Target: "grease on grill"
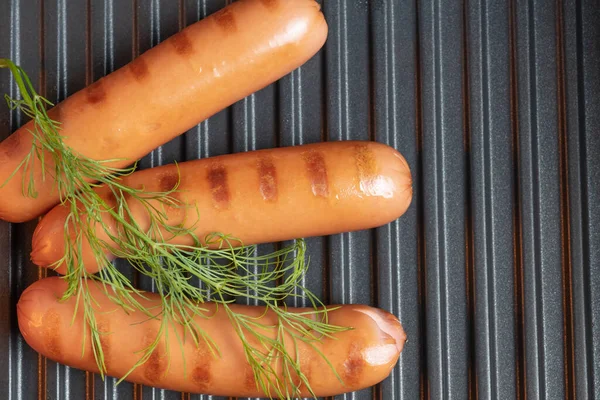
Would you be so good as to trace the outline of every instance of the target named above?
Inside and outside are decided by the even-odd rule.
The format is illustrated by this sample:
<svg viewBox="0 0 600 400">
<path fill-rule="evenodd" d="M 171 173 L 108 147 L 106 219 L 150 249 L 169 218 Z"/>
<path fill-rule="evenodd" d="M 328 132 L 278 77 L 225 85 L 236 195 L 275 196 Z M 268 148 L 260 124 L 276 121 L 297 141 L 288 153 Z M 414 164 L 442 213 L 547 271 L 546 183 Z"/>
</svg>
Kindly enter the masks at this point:
<svg viewBox="0 0 600 400">
<path fill-rule="evenodd" d="M 264 200 L 269 201 L 275 201 L 278 196 L 278 192 L 277 171 L 270 156 L 261 156 L 258 161 L 258 168 L 260 191 Z"/>
<path fill-rule="evenodd" d="M 311 186 L 313 194 L 318 197 L 329 197 L 329 185 L 326 165 L 325 163 L 323 153 L 316 151 L 309 151 L 302 154 L 305 164 L 306 170 Z"/>
<path fill-rule="evenodd" d="M 225 8 L 212 15 L 217 25 L 222 28 L 226 32 L 234 32 L 237 30 L 237 26 L 234 13 L 230 8 Z"/>
<path fill-rule="evenodd" d="M 139 56 L 129 63 L 129 68 L 135 80 L 139 82 L 143 81 L 149 74 L 149 70 L 148 65 L 143 56 Z"/>
<path fill-rule="evenodd" d="M 215 207 L 220 208 L 226 208 L 229 206 L 230 198 L 230 194 L 228 184 L 228 174 L 226 168 L 221 164 L 216 163 L 211 165 L 208 171 L 207 178 Z"/>
<path fill-rule="evenodd" d="M 102 79 L 89 86 L 86 90 L 87 101 L 91 104 L 97 104 L 103 102 L 106 98 L 106 93 L 103 80 Z"/>
<path fill-rule="evenodd" d="M 193 46 L 191 41 L 186 31 L 184 30 L 173 36 L 168 40 L 173 46 L 177 54 L 183 56 L 187 56 L 193 52 Z"/>
</svg>

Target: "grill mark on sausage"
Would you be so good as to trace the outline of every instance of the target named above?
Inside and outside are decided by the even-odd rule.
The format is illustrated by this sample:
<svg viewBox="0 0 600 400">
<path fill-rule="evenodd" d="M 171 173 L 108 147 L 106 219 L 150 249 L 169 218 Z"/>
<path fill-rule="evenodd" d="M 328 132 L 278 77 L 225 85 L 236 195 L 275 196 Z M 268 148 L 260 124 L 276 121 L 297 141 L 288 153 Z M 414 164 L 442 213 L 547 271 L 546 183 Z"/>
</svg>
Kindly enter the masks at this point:
<svg viewBox="0 0 600 400">
<path fill-rule="evenodd" d="M 24 148 L 22 137 L 22 131 L 17 131 L 12 134 L 2 141 L 1 146 L 1 150 L 5 158 L 9 159 L 23 152 Z"/>
<path fill-rule="evenodd" d="M 354 154 L 360 185 L 362 190 L 369 192 L 373 190 L 377 184 L 377 160 L 372 150 L 367 145 L 356 145 Z"/>
<path fill-rule="evenodd" d="M 272 202 L 276 200 L 278 196 L 277 170 L 273 163 L 272 157 L 268 156 L 261 156 L 258 161 L 258 168 L 260 191 L 264 200 Z"/>
<path fill-rule="evenodd" d="M 260 0 L 261 3 L 267 8 L 271 10 L 273 10 L 278 6 L 279 2 L 279 0 Z"/>
<path fill-rule="evenodd" d="M 314 151 L 309 151 L 303 154 L 303 158 L 305 163 L 305 166 L 309 181 L 310 181 L 313 194 L 318 197 L 329 197 L 329 187 L 327 169 L 322 152 Z"/>
<path fill-rule="evenodd" d="M 200 391 L 205 391 L 209 387 L 211 380 L 210 368 L 210 364 L 208 365 L 203 365 L 199 364 L 203 361 L 200 361 L 194 369 L 192 375 L 192 379 L 194 383 Z"/>
<path fill-rule="evenodd" d="M 106 98 L 106 93 L 103 78 L 90 85 L 86 90 L 87 101 L 91 104 L 97 104 L 103 102 Z"/>
<path fill-rule="evenodd" d="M 159 342 L 143 366 L 143 373 L 145 378 L 150 385 L 160 382 L 166 369 L 166 361 L 162 342 Z M 149 330 L 146 334 L 144 342 L 145 344 L 145 348 L 151 345 L 154 341 L 157 334 L 157 330 Z"/>
<path fill-rule="evenodd" d="M 393 197 L 396 190 L 396 185 L 391 179 L 380 174 L 377 158 L 372 149 L 365 145 L 357 145 L 355 148 L 355 162 L 357 170 L 357 174 L 360 190 L 364 193 L 370 196 L 374 196 L 383 197 L 388 199 Z"/>
<path fill-rule="evenodd" d="M 312 379 L 312 359 L 311 355 L 309 351 L 304 350 L 300 352 L 300 370 L 304 377 L 306 381 L 310 383 Z M 296 377 L 295 385 L 299 387 L 304 384 L 305 381 L 301 378 L 300 374 L 295 373 Z"/>
<path fill-rule="evenodd" d="M 159 179 L 159 186 L 160 190 L 164 192 L 168 192 L 176 189 L 180 181 L 180 174 L 176 171 L 169 171 L 164 173 L 163 173 Z"/>
<path fill-rule="evenodd" d="M 196 353 L 196 357 L 195 366 L 192 372 L 192 380 L 200 392 L 205 391 L 210 387 L 212 377 L 211 372 L 212 354 L 205 343 L 202 342 L 198 344 L 198 347 Z"/>
<path fill-rule="evenodd" d="M 249 390 L 256 389 L 257 385 L 253 369 L 249 367 L 248 366 L 245 370 L 244 385 L 245 389 Z"/>
<path fill-rule="evenodd" d="M 62 359 L 62 348 L 60 339 L 61 331 L 61 325 L 62 321 L 59 313 L 52 309 L 50 309 L 45 314 L 43 318 L 45 346 L 50 357 L 51 358 L 57 361 Z"/>
<path fill-rule="evenodd" d="M 182 192 L 179 190 L 181 183 L 181 176 L 177 169 L 173 168 L 164 172 L 159 179 L 159 190 L 164 193 L 169 193 L 169 197 L 171 201 L 165 202 L 165 208 L 167 212 L 169 225 L 174 226 L 182 224 L 186 221 L 186 216 L 188 211 L 193 211 L 186 206 L 185 201 L 182 196 Z M 169 234 L 165 229 L 164 234 L 169 235 Z"/>
<path fill-rule="evenodd" d="M 129 68 L 135 80 L 139 82 L 143 81 L 149 74 L 149 69 L 148 64 L 143 57 L 144 56 L 140 56 L 132 60 L 129 64 Z"/>
<path fill-rule="evenodd" d="M 108 371 L 110 367 L 110 360 L 112 347 L 111 346 L 109 338 L 110 326 L 110 321 L 107 319 L 100 319 L 97 324 L 97 328 L 100 333 L 100 342 L 102 349 L 103 354 L 104 352 L 104 359 L 105 369 Z"/>
<path fill-rule="evenodd" d="M 237 29 L 237 25 L 234 13 L 230 8 L 225 8 L 212 15 L 217 25 L 223 30 L 228 33 L 235 32 Z"/>
<path fill-rule="evenodd" d="M 192 42 L 189 37 L 186 31 L 184 30 L 173 36 L 169 40 L 175 49 L 176 53 L 182 56 L 186 56 L 190 55 L 193 51 L 193 47 Z"/>
<path fill-rule="evenodd" d="M 349 347 L 348 356 L 346 360 L 343 365 L 343 377 L 344 383 L 350 387 L 355 387 L 359 385 L 362 377 L 364 373 L 366 363 L 362 355 L 360 346 L 357 341 L 353 341 Z"/>
<path fill-rule="evenodd" d="M 303 374 L 304 374 L 307 381 L 310 382 L 312 381 L 312 365 L 311 360 L 306 354 L 301 362 L 301 366 Z"/>
<path fill-rule="evenodd" d="M 153 383 L 159 382 L 165 370 L 164 364 L 162 360 L 162 356 L 161 352 L 159 348 L 156 348 L 152 353 L 148 360 L 146 361 L 144 369 L 144 375 L 148 382 L 152 384 Z"/>
<path fill-rule="evenodd" d="M 215 163 L 210 166 L 207 177 L 215 207 L 220 208 L 226 208 L 229 206 L 230 198 L 230 193 L 228 185 L 228 174 L 226 168 L 221 164 Z"/>
</svg>

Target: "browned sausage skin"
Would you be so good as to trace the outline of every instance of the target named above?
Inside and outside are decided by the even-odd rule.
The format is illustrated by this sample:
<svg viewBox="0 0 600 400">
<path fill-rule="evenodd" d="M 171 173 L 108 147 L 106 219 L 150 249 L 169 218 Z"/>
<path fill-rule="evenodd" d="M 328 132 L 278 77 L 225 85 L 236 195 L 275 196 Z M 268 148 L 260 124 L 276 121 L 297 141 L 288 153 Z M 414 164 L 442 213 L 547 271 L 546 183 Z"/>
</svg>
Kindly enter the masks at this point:
<svg viewBox="0 0 600 400">
<path fill-rule="evenodd" d="M 412 200 L 412 178 L 407 162 L 397 150 L 378 142 L 340 141 L 240 153 L 186 162 L 178 164 L 181 178 L 178 195 L 181 201 L 198 207 L 200 220 L 192 214 L 188 222 L 180 207 L 168 211 L 173 224 L 185 223 L 191 225 L 198 222 L 195 233 L 200 239 L 216 232 L 233 236 L 246 245 L 273 242 L 373 228 L 389 223 L 404 214 Z M 58 205 L 42 219 L 34 233 L 31 258 L 39 266 L 53 266 L 64 254 L 64 228 L 68 209 Z M 160 191 L 172 189 L 179 175 L 174 164 L 136 172 L 125 180 L 126 185 Z M 129 204 L 139 225 L 146 230 L 148 224 L 148 213 L 138 205 Z M 89 246 L 85 246 L 81 256 L 90 273 L 97 270 L 97 263 Z M 109 240 L 104 231 L 98 227 L 97 236 L 104 240 Z M 177 243 L 191 244 L 190 237 L 179 237 Z M 102 190 L 103 196 L 108 197 L 108 191 Z M 64 273 L 62 265 L 57 271 Z M 109 225 L 115 221 L 106 220 Z"/>
<path fill-rule="evenodd" d="M 317 396 L 329 396 L 358 390 L 375 385 L 387 377 L 397 362 L 406 340 L 405 334 L 397 318 L 383 310 L 361 305 L 346 305 L 329 312 L 329 323 L 354 329 L 335 334 L 335 339 L 326 338 L 314 343 L 332 364 L 343 383 L 339 381 L 324 360 L 309 345 L 299 342 L 298 355 L 302 371 Z M 222 309 L 216 310 L 212 304 L 204 304 L 212 318 L 197 322 L 216 343 L 222 354 L 216 357 L 205 345 L 196 346 L 192 341 L 185 342 L 183 357 L 173 330 L 167 339 L 163 338 L 148 361 L 128 376 L 127 381 L 173 390 L 224 396 L 257 397 L 266 395 L 257 388 L 252 370 L 246 359 L 239 339 Z M 53 360 L 76 368 L 97 372 L 96 362 L 92 356 L 89 341 L 84 344 L 82 309 L 79 309 L 72 325 L 75 298 L 62 302 L 56 301 L 67 286 L 60 278 L 52 277 L 41 280 L 31 285 L 22 295 L 17 306 L 19 327 L 27 343 L 41 354 Z M 95 308 L 100 331 L 111 332 L 102 337 L 107 370 L 109 376 L 122 377 L 135 364 L 140 355 L 134 353 L 142 350 L 156 337 L 159 322 L 155 320 L 145 322 L 147 317 L 138 313 L 127 314 L 112 304 L 99 287 L 91 285 L 91 293 L 99 303 Z M 260 307 L 232 305 L 236 312 L 258 317 L 265 311 Z M 147 294 L 148 299 L 143 301 L 148 307 L 157 306 L 161 301 L 153 294 Z M 268 313 L 259 321 L 268 325 L 274 322 L 273 313 Z M 288 351 L 296 356 L 294 348 L 288 340 Z M 290 309 L 291 312 L 302 312 L 306 309 Z M 310 396 L 303 386 L 302 396 Z"/>
<path fill-rule="evenodd" d="M 130 165 L 154 149 L 186 131 L 224 108 L 277 80 L 306 62 L 322 47 L 327 37 L 328 27 L 318 4 L 313 0 L 280 0 L 266 3 L 260 0 L 238 0 L 220 11 L 190 26 L 144 53 L 130 63 L 69 97 L 49 111 L 50 117 L 60 123 L 60 132 L 66 143 L 75 153 L 97 160 L 122 160 L 111 165 L 120 167 Z M 41 166 L 37 162 L 33 167 L 36 187 L 39 194 L 36 198 L 24 196 L 22 192 L 22 169 L 0 191 L 0 218 L 10 222 L 23 222 L 37 217 L 58 203 L 59 196 L 52 178 L 42 181 Z M 17 168 L 31 148 L 32 136 L 29 132 L 33 127 L 30 121 L 0 144 L 0 183 L 4 183 Z M 47 165 L 51 171 L 54 165 Z"/>
</svg>

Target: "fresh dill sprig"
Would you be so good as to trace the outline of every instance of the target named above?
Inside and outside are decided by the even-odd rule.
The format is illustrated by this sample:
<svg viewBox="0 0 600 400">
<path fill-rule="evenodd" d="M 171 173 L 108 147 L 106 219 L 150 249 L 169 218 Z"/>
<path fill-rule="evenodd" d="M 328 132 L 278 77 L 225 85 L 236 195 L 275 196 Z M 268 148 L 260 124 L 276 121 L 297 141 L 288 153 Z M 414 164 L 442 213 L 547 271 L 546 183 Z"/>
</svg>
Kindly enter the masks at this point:
<svg viewBox="0 0 600 400">
<path fill-rule="evenodd" d="M 77 153 L 68 147 L 59 132 L 60 124 L 51 119 L 46 110 L 52 103 L 37 93 L 24 70 L 7 59 L 0 59 L 0 68 L 10 68 L 21 95 L 19 100 L 5 96 L 10 109 L 21 111 L 33 121 L 31 150 L 9 178 L 13 178 L 20 169 L 23 173 L 23 196 L 38 197 L 35 187 L 35 164 L 39 163 L 43 179 L 52 178 L 56 184 L 62 205 L 70 209 L 64 228 L 65 254 L 53 266 L 65 265 L 67 271 L 64 277 L 69 286 L 60 300 L 76 297 L 76 309 L 82 308 L 85 321 L 83 352 L 86 347 L 87 332 L 100 374 L 104 378 L 106 371 L 101 336 L 105 333 L 98 326 L 94 310 L 96 303 L 89 290 L 90 281 L 99 283 L 112 302 L 129 311 L 139 310 L 151 319 L 160 318 L 161 326 L 156 338 L 142 353 L 137 363 L 121 380 L 147 361 L 158 345 L 161 335 L 166 335 L 173 324 L 180 324 L 197 345 L 204 341 L 217 357 L 220 351 L 196 321 L 206 317 L 202 304 L 210 300 L 225 308 L 230 321 L 242 343 L 247 360 L 252 368 L 257 385 L 264 393 L 290 399 L 299 394 L 302 385 L 314 395 L 309 383 L 300 368 L 300 360 L 290 355 L 286 349 L 285 337 L 292 338 L 294 349 L 299 340 L 308 343 L 318 352 L 313 342 L 351 328 L 334 326 L 327 323 L 327 310 L 316 296 L 300 284 L 307 268 L 305 241 L 297 240 L 291 245 L 266 255 L 256 256 L 256 246 L 242 246 L 236 239 L 221 233 L 215 233 L 204 239 L 204 244 L 194 234 L 194 227 L 200 222 L 199 211 L 172 196 L 178 189 L 178 185 L 168 192 L 153 192 L 127 187 L 122 179 L 136 170 L 136 164 L 129 168 L 118 168 L 110 166 L 119 160 L 94 160 Z M 130 280 L 116 268 L 107 254 L 126 259 L 140 273 L 151 278 L 161 299 L 160 312 L 148 309 L 137 300 L 144 294 L 135 288 Z M 277 319 L 277 336 L 274 340 L 260 332 L 266 328 L 251 318 L 233 311 L 229 305 L 234 297 L 247 297 L 264 305 L 266 312 L 274 312 Z M 167 210 L 174 207 L 195 211 L 196 224 L 188 228 L 182 224 L 173 225 L 169 222 Z M 281 304 L 289 296 L 304 296 L 315 309 L 301 314 L 288 312 Z M 99 267 L 99 272 L 92 274 L 88 272 L 81 258 L 84 243 L 89 243 Z M 150 220 L 149 228 L 144 229 L 136 222 L 131 207 L 133 203 L 144 208 Z M 191 238 L 191 245 L 169 244 L 170 239 L 184 236 Z M 111 202 L 105 200 L 96 190 L 101 186 L 110 190 Z M 96 233 L 99 226 L 110 240 L 101 240 Z M 275 366 L 282 365 L 283 377 L 277 376 Z M 106 221 L 114 221 L 115 231 Z M 294 383 L 294 375 L 301 381 Z"/>
</svg>

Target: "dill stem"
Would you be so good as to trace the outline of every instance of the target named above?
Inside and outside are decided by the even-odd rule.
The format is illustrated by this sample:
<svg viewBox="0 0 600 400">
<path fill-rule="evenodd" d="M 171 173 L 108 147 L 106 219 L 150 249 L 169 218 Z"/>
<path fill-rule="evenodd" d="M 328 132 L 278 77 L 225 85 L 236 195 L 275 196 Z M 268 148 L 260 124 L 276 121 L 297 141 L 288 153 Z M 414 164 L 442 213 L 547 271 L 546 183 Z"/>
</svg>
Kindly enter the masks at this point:
<svg viewBox="0 0 600 400">
<path fill-rule="evenodd" d="M 291 245 L 269 254 L 253 257 L 256 246 L 233 246 L 235 238 L 216 232 L 206 237 L 206 242 L 214 241 L 220 244 L 218 250 L 202 244 L 194 234 L 194 227 L 170 226 L 166 214 L 151 202 L 157 200 L 159 206 L 184 206 L 170 195 L 177 191 L 178 182 L 174 190 L 154 193 L 126 186 L 120 179 L 136 171 L 137 163 L 129 168 L 118 168 L 108 165 L 122 160 L 94 160 L 77 153 L 67 146 L 59 132 L 60 124 L 49 117 L 45 107 L 54 105 L 36 92 L 27 74 L 10 60 L 2 58 L 0 68 L 9 68 L 21 95 L 21 101 L 5 96 L 9 108 L 19 110 L 33 121 L 31 150 L 8 179 L 12 179 L 19 170 L 23 171 L 23 196 L 36 197 L 34 168 L 37 159 L 44 181 L 47 173 L 55 182 L 62 204 L 70 209 L 64 225 L 65 255 L 52 266 L 65 265 L 68 273 L 62 278 L 69 283 L 61 301 L 74 296 L 77 310 L 82 306 L 84 318 L 83 338 L 90 336 L 92 351 L 103 379 L 106 372 L 101 337 L 95 316 L 94 299 L 90 292 L 89 283 L 100 284 L 108 298 L 126 312 L 138 310 L 151 318 L 161 318 L 161 327 L 156 338 L 143 353 L 132 370 L 143 364 L 156 348 L 162 335 L 168 335 L 170 325 L 179 324 L 196 340 L 212 341 L 193 319 L 203 315 L 201 306 L 211 295 L 217 304 L 225 308 L 242 344 L 259 386 L 266 393 L 273 391 L 281 398 L 290 398 L 290 387 L 296 395 L 300 390 L 290 377 L 293 370 L 312 394 L 312 390 L 301 370 L 299 360 L 288 353 L 284 341 L 285 335 L 309 343 L 348 329 L 317 321 L 317 315 L 326 321 L 327 309 L 319 310 L 320 300 L 300 284 L 307 269 L 304 240 L 297 240 Z M 131 266 L 154 281 L 161 301 L 161 310 L 155 314 L 137 299 L 144 294 L 107 258 L 110 253 L 128 260 Z M 273 311 L 277 320 L 278 335 L 275 339 L 265 336 L 263 332 L 267 327 L 231 310 L 227 296 L 252 298 L 265 305 L 265 312 Z M 295 315 L 278 304 L 290 296 L 300 296 L 298 292 L 310 300 L 314 310 Z M 137 201 L 149 212 L 150 224 L 146 230 L 137 223 L 127 202 L 127 197 Z M 95 275 L 88 272 L 80 257 L 84 239 L 88 241 L 100 269 Z M 165 232 L 176 237 L 191 235 L 194 243 L 190 245 L 175 245 L 166 243 Z M 96 189 L 105 184 L 115 197 L 116 207 L 109 206 Z M 268 362 L 275 359 L 284 363 L 283 377 L 278 376 Z M 114 244 L 110 245 L 96 236 L 98 223 Z M 103 220 L 107 214 L 116 221 L 116 234 Z M 190 274 L 204 284 L 204 289 L 190 282 Z M 259 345 L 252 344 L 248 337 L 258 340 Z M 118 381 L 126 379 L 131 370 Z M 281 280 L 281 285 L 270 286 Z"/>
</svg>

